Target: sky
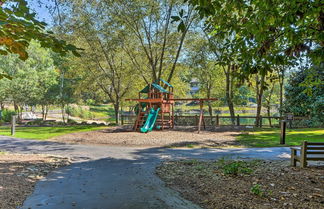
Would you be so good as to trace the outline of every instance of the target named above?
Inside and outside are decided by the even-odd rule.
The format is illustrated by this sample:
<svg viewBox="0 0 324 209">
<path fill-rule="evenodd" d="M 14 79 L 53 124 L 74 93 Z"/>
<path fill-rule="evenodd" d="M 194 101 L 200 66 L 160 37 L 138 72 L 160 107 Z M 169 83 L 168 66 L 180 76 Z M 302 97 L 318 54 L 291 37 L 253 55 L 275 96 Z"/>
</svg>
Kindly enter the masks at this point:
<svg viewBox="0 0 324 209">
<path fill-rule="evenodd" d="M 45 22 L 50 25 L 51 23 L 52 18 L 50 14 L 49 15 L 49 11 L 45 6 L 45 5 L 54 6 L 53 0 L 27 0 L 29 8 L 37 14 L 37 19 L 41 21 Z"/>
</svg>

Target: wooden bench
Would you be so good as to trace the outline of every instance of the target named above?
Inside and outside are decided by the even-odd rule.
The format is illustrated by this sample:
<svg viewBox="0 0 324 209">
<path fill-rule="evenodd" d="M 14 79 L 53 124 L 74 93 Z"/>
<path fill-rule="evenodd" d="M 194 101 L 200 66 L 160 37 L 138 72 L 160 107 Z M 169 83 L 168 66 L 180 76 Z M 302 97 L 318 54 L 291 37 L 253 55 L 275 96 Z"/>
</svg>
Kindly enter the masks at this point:
<svg viewBox="0 0 324 209">
<path fill-rule="evenodd" d="M 291 148 L 291 165 L 295 167 L 296 167 L 297 160 L 300 164 L 300 167 L 305 168 L 307 165 L 307 161 L 324 161 L 324 142 L 309 142 L 305 141 L 301 144 L 303 145 L 299 148 Z M 301 152 L 300 153 L 300 155 L 297 155 L 297 151 Z"/>
</svg>

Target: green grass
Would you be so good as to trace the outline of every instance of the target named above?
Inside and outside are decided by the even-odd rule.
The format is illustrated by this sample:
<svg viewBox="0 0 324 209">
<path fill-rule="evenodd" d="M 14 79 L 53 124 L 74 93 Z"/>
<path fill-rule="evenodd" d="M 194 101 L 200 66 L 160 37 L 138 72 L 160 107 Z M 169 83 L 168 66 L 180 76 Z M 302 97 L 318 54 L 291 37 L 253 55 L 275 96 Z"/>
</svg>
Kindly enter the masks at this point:
<svg viewBox="0 0 324 209">
<path fill-rule="evenodd" d="M 16 132 L 14 136 L 14 137 L 21 138 L 30 139 L 45 140 L 54 137 L 64 135 L 69 133 L 80 132 L 90 131 L 103 129 L 108 127 L 102 126 L 78 125 L 79 126 L 71 126 L 49 127 L 16 127 Z M 1 128 L 0 126 L 0 135 L 2 135 L 11 136 L 10 127 L 6 126 L 2 126 Z"/>
<path fill-rule="evenodd" d="M 89 110 L 95 117 L 96 118 L 107 118 L 107 121 L 110 122 L 115 122 L 115 114 L 114 110 L 113 105 L 109 104 L 104 104 L 106 105 L 90 106 Z"/>
<path fill-rule="evenodd" d="M 262 147 L 285 146 L 292 146 L 301 145 L 302 141 L 306 140 L 313 142 L 324 142 L 324 128 L 305 128 L 303 129 L 288 129 L 286 133 L 286 145 L 280 145 L 280 129 L 256 129 L 255 131 L 251 131 L 247 133 L 243 133 L 238 136 L 237 139 L 243 146 L 252 147 Z"/>
</svg>

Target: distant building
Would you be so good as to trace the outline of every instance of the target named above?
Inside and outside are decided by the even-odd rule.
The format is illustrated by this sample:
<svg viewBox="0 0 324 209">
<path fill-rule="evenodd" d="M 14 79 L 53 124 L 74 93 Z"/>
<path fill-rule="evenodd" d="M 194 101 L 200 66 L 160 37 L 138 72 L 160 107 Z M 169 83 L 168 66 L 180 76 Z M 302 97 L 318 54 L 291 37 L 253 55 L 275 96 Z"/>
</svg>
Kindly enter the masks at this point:
<svg viewBox="0 0 324 209">
<path fill-rule="evenodd" d="M 194 78 L 190 81 L 190 94 L 193 95 L 195 94 L 199 91 L 200 87 L 199 89 L 199 84 L 198 79 Z"/>
</svg>

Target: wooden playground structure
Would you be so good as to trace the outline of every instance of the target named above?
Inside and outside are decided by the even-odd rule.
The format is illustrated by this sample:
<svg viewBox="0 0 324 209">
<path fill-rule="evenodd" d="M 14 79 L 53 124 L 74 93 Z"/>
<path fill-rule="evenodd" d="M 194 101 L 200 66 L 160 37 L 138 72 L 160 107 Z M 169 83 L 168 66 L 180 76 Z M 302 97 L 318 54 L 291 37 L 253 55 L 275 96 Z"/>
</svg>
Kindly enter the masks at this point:
<svg viewBox="0 0 324 209">
<path fill-rule="evenodd" d="M 143 89 L 139 93 L 139 97 L 136 99 L 126 99 L 126 101 L 137 101 L 138 103 L 136 107 L 137 116 L 133 128 L 136 131 L 146 132 L 141 129 L 150 119 L 149 114 L 156 114 L 155 120 L 151 120 L 153 124 L 146 124 L 151 126 L 150 130 L 154 127 L 161 130 L 174 128 L 174 106 L 176 101 L 199 101 L 200 107 L 200 112 L 198 126 L 198 132 L 200 134 L 201 126 L 204 122 L 203 106 L 205 101 L 214 101 L 218 99 L 214 98 L 188 98 L 178 99 L 174 98 L 174 87 L 170 84 L 162 79 L 160 79 L 148 85 Z M 145 93 L 146 97 L 143 96 Z M 156 112 L 152 111 L 155 110 Z"/>
</svg>

